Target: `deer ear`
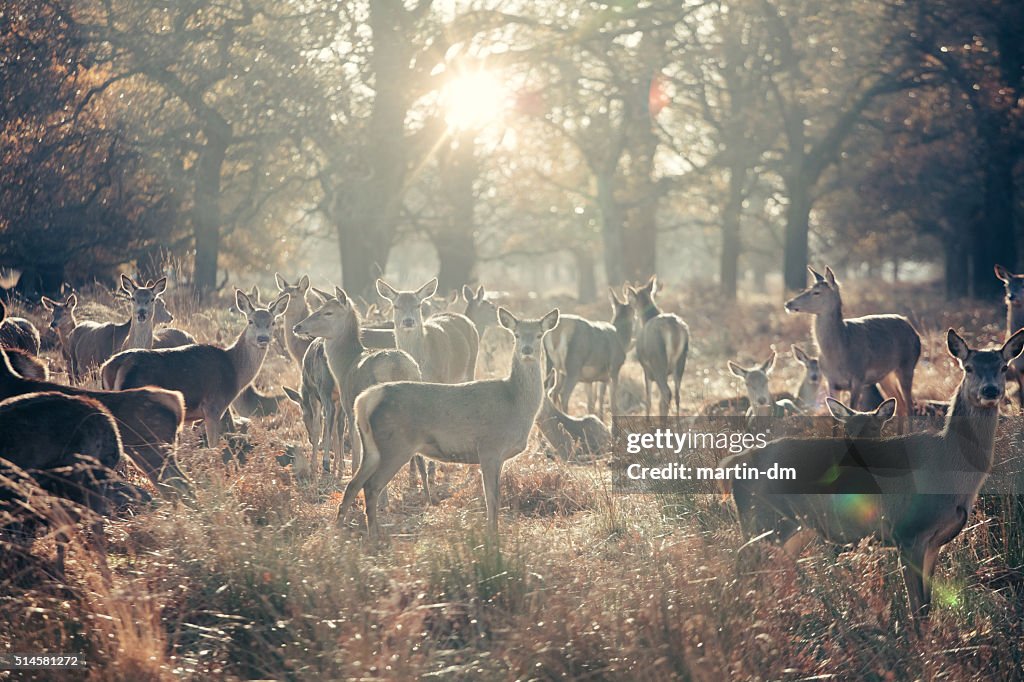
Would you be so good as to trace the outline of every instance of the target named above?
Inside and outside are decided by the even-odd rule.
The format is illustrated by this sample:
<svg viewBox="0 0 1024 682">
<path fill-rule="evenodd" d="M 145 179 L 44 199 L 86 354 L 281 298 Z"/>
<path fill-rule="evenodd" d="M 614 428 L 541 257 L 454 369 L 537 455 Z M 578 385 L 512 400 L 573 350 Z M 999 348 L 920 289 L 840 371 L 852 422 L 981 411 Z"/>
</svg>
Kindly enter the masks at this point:
<svg viewBox="0 0 1024 682">
<path fill-rule="evenodd" d="M 483 285 L 479 285 L 477 289 L 476 294 L 477 300 L 482 301 L 484 298 L 486 293 Z"/>
<path fill-rule="evenodd" d="M 284 291 L 288 284 L 284 277 L 279 274 L 275 272 L 275 281 L 279 291 Z"/>
<path fill-rule="evenodd" d="M 297 404 L 301 405 L 301 396 L 298 392 L 291 388 L 287 386 L 282 386 L 282 389 L 287 398 L 291 401 Z"/>
<path fill-rule="evenodd" d="M 43 295 L 40 300 L 41 304 L 46 311 L 52 311 L 56 302 Z"/>
<path fill-rule="evenodd" d="M 541 319 L 541 327 L 543 332 L 549 332 L 558 325 L 560 314 L 559 310 L 555 307 Z"/>
<path fill-rule="evenodd" d="M 397 294 L 396 290 L 385 282 L 383 279 L 377 279 L 376 286 L 377 291 L 380 296 L 388 300 L 393 302 Z"/>
<path fill-rule="evenodd" d="M 825 278 L 827 283 L 833 288 L 837 286 L 834 273 L 830 267 L 826 266 Z"/>
<path fill-rule="evenodd" d="M 248 316 L 254 312 L 254 308 L 248 295 L 240 289 L 235 289 L 235 299 L 236 307 L 242 312 Z"/>
<path fill-rule="evenodd" d="M 893 418 L 896 408 L 896 398 L 889 398 L 876 408 L 874 413 L 876 417 L 882 420 L 883 424 Z"/>
<path fill-rule="evenodd" d="M 994 273 L 997 278 L 1005 283 L 1009 281 L 1011 276 L 1007 269 L 1003 266 L 999 264 L 994 265 Z"/>
<path fill-rule="evenodd" d="M 77 295 L 75 293 L 71 293 L 67 298 L 65 305 L 73 310 L 77 307 L 78 303 Z"/>
<path fill-rule="evenodd" d="M 135 282 L 131 278 L 124 274 L 120 274 L 120 288 L 127 293 L 131 294 L 138 288 Z"/>
<path fill-rule="evenodd" d="M 853 415 L 853 411 L 847 406 L 841 402 L 831 397 L 826 397 L 826 404 L 831 415 L 839 422 L 845 422 L 849 417 Z"/>
<path fill-rule="evenodd" d="M 348 306 L 353 306 L 353 304 L 345 291 L 339 287 L 335 285 L 334 297 L 342 303 Z"/>
<path fill-rule="evenodd" d="M 1004 344 L 1001 350 L 1001 354 L 1005 361 L 1008 362 L 1020 355 L 1024 347 L 1024 328 L 1013 334 Z"/>
<path fill-rule="evenodd" d="M 770 374 L 774 366 L 776 359 L 776 353 L 773 351 L 768 359 L 762 364 L 761 369 L 765 374 Z"/>
<path fill-rule="evenodd" d="M 819 273 L 812 268 L 813 267 L 808 266 L 807 269 L 812 274 L 815 279 L 815 283 L 824 281 L 824 277 Z"/>
<path fill-rule="evenodd" d="M 804 350 L 798 346 L 794 344 L 791 347 L 794 356 L 799 362 L 804 363 L 808 362 L 808 358 Z"/>
<path fill-rule="evenodd" d="M 732 361 L 728 361 L 727 364 L 730 371 L 734 376 L 741 378 L 745 378 L 748 374 L 748 370 L 740 366 L 736 363 Z"/>
<path fill-rule="evenodd" d="M 303 275 L 300 279 L 297 286 L 304 294 L 308 290 L 310 285 L 310 281 L 308 275 Z"/>
<path fill-rule="evenodd" d="M 165 292 L 167 287 L 167 277 L 162 277 L 154 283 L 152 287 L 155 295 L 159 296 Z"/>
<path fill-rule="evenodd" d="M 967 360 L 970 354 L 970 349 L 962 337 L 960 337 L 954 329 L 950 328 L 947 333 L 947 346 L 951 355 L 962 362 Z M 1005 359 L 1006 344 L 1003 348 L 1003 354 Z M 1007 360 L 1012 359 L 1014 355 L 1008 357 Z M 1016 351 L 1020 353 L 1020 346 Z M 1018 336 L 1019 332 L 1013 336 Z M 1024 335 L 1020 338 L 1024 339 Z"/>
<path fill-rule="evenodd" d="M 285 313 L 290 302 L 291 294 L 288 293 L 284 293 L 271 303 L 268 309 L 271 314 L 275 317 L 277 317 Z"/>
<path fill-rule="evenodd" d="M 438 282 L 437 278 L 433 278 L 416 291 L 416 295 L 421 302 L 431 298 L 436 293 L 438 286 Z"/>
<path fill-rule="evenodd" d="M 461 292 L 464 299 L 468 302 L 474 300 L 474 295 L 472 289 L 467 285 L 463 285 Z"/>
<path fill-rule="evenodd" d="M 498 320 L 501 326 L 511 331 L 515 329 L 518 324 L 518 319 L 513 314 L 503 307 L 498 307 L 497 314 Z"/>
</svg>

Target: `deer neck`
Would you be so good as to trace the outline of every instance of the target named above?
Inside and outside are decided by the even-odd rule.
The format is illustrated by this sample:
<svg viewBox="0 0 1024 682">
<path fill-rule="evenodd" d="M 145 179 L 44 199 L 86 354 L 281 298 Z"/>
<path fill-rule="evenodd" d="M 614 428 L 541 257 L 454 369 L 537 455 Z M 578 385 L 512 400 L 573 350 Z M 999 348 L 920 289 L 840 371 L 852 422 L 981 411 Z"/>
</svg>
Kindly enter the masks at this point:
<svg viewBox="0 0 1024 682">
<path fill-rule="evenodd" d="M 509 385 L 513 402 L 512 409 L 517 411 L 521 410 L 535 419 L 541 407 L 543 399 L 543 379 L 540 358 L 535 358 L 533 362 L 527 363 L 522 361 L 518 354 L 514 354 L 510 374 L 504 381 Z"/>
<path fill-rule="evenodd" d="M 1024 327 L 1024 305 L 1019 306 L 1015 306 L 1013 302 L 1007 301 L 1007 336 L 1011 335 L 1019 329 Z"/>
<path fill-rule="evenodd" d="M 834 357 L 838 349 L 844 346 L 846 338 L 846 327 L 843 317 L 841 300 L 837 298 L 836 304 L 830 309 L 815 316 L 814 335 L 822 355 L 828 354 Z"/>
<path fill-rule="evenodd" d="M 396 347 L 408 353 L 420 364 L 426 355 L 426 333 L 422 323 L 411 329 L 400 328 L 396 323 L 395 328 Z"/>
<path fill-rule="evenodd" d="M 962 395 L 964 383 L 952 399 L 943 431 L 943 436 L 961 457 L 977 470 L 987 473 L 991 471 L 994 459 L 994 446 L 996 429 L 998 424 L 998 406 L 982 407 L 973 405 Z"/>
<path fill-rule="evenodd" d="M 809 372 L 805 370 L 803 377 L 799 386 L 797 394 L 800 401 L 806 405 L 811 405 L 816 403 L 819 386 L 819 383 L 812 381 L 809 377 Z"/>
<path fill-rule="evenodd" d="M 640 313 L 641 319 L 641 323 L 645 323 L 651 319 L 661 314 L 661 310 L 653 300 L 643 308 Z"/>
<path fill-rule="evenodd" d="M 133 314 L 129 321 L 130 327 L 123 349 L 131 349 L 135 348 L 144 349 L 151 349 L 153 345 L 153 332 L 155 320 L 155 315 L 148 316 L 147 321 L 140 323 Z"/>
<path fill-rule="evenodd" d="M 623 349 L 628 349 L 633 335 L 633 318 L 632 314 L 615 316 L 612 323 L 616 331 L 616 335 L 620 342 Z"/>
<path fill-rule="evenodd" d="M 342 322 L 339 335 L 324 339 L 324 343 L 329 365 L 340 381 L 367 351 L 360 338 L 360 322 L 354 312 L 350 311 Z"/>
<path fill-rule="evenodd" d="M 128 320 L 123 323 L 112 325 L 113 331 L 113 349 L 118 350 L 125 347 L 125 343 L 129 336 L 134 316 L 130 316 Z"/>
<path fill-rule="evenodd" d="M 262 348 L 253 343 L 250 343 L 247 337 L 247 330 L 243 330 L 232 345 L 225 349 L 231 362 L 235 369 L 237 383 L 236 390 L 239 392 L 253 381 L 258 373 L 269 349 L 269 344 Z"/>
</svg>

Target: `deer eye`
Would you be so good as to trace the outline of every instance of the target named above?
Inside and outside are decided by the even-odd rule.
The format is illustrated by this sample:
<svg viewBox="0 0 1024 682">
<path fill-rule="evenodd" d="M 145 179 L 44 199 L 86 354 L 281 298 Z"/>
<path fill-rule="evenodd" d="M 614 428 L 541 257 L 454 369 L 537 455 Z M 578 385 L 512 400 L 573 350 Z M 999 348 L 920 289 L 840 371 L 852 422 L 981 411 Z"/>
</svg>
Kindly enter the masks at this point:
<svg viewBox="0 0 1024 682">
<path fill-rule="evenodd" d="M 821 292 L 819 291 L 816 291 L 812 292 L 814 296 L 819 296 Z"/>
<path fill-rule="evenodd" d="M 965 373 L 969 374 L 973 373 L 974 369 L 970 366 L 966 366 L 964 369 Z"/>
<path fill-rule="evenodd" d="M 1000 369 L 1000 370 L 1002 373 L 1006 373 L 1007 372 L 1009 368 L 1008 365 L 1003 365 Z"/>
</svg>

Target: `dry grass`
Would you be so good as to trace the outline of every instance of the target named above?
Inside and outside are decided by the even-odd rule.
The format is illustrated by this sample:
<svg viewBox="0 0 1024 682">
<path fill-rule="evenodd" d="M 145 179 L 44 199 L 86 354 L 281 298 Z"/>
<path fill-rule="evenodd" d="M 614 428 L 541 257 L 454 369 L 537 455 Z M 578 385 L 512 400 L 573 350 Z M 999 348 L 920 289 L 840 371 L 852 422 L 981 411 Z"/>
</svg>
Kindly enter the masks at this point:
<svg viewBox="0 0 1024 682">
<path fill-rule="evenodd" d="M 165 505 L 110 524 L 112 583 L 101 580 L 89 552 L 72 547 L 66 588 L 28 570 L 2 573 L 0 647 L 11 652 L 77 652 L 91 663 L 79 678 L 92 680 L 430 678 L 445 679 L 797 680 L 801 679 L 954 680 L 1022 679 L 1024 595 L 1021 506 L 1012 496 L 978 509 L 965 532 L 941 554 L 934 620 L 920 639 L 907 629 L 907 608 L 894 553 L 868 543 L 842 553 L 815 543 L 795 565 L 770 554 L 755 572 L 738 573 L 735 550 L 742 543 L 730 509 L 711 496 L 617 495 L 602 464 L 572 465 L 546 460 L 536 437 L 503 476 L 502 549 L 484 542 L 482 493 L 475 467 L 439 466 L 440 505 L 430 508 L 400 473 L 384 521 L 391 540 L 383 549 L 369 547 L 359 529 L 332 530 L 340 485 L 330 480 L 303 489 L 273 459 L 286 442 L 304 442 L 298 411 L 290 406 L 285 414 L 252 423 L 254 450 L 245 469 L 225 471 L 218 450 L 200 449 L 193 434 L 185 436 L 180 457 L 198 481 L 196 508 Z M 725 359 L 763 357 L 772 343 L 781 351 L 807 338 L 808 318 L 778 314 L 778 301 L 761 299 L 727 310 L 696 292 L 684 299 L 668 293 L 664 303 L 687 318 L 695 343 L 685 378 L 685 406 L 693 411 L 705 400 L 741 392 L 724 368 Z M 947 397 L 955 381 L 941 345 L 941 332 L 952 323 L 974 342 L 1000 338 L 1000 311 L 962 304 L 951 314 L 932 290 L 906 289 L 885 306 L 873 292 L 851 296 L 850 313 L 913 309 L 926 339 L 917 387 L 919 396 Z M 230 338 L 239 327 L 238 319 L 220 309 L 199 314 L 186 326 L 203 338 Z M 276 354 L 262 376 L 267 386 L 295 383 L 298 371 Z M 789 387 L 799 373 L 792 360 L 779 362 L 778 388 Z M 51 548 L 40 540 L 37 564 L 45 568 Z M 631 360 L 626 371 L 634 387 L 640 374 Z M 573 401 L 576 414 L 584 404 L 581 390 Z M 603 307 L 583 312 L 604 318 Z"/>
</svg>

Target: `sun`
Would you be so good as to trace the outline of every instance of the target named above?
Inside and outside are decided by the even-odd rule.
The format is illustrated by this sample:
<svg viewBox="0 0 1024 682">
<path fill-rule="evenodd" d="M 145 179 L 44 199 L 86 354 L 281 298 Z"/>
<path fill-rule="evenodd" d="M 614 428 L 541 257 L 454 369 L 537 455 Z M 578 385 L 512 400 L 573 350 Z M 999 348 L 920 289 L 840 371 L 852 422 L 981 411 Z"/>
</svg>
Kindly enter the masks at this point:
<svg viewBox="0 0 1024 682">
<path fill-rule="evenodd" d="M 481 129 L 501 119 L 508 106 L 509 99 L 507 88 L 494 74 L 484 70 L 478 70 L 457 76 L 447 83 L 442 92 L 442 103 L 445 109 L 445 119 L 449 129 L 455 131 L 463 131 Z"/>
</svg>

